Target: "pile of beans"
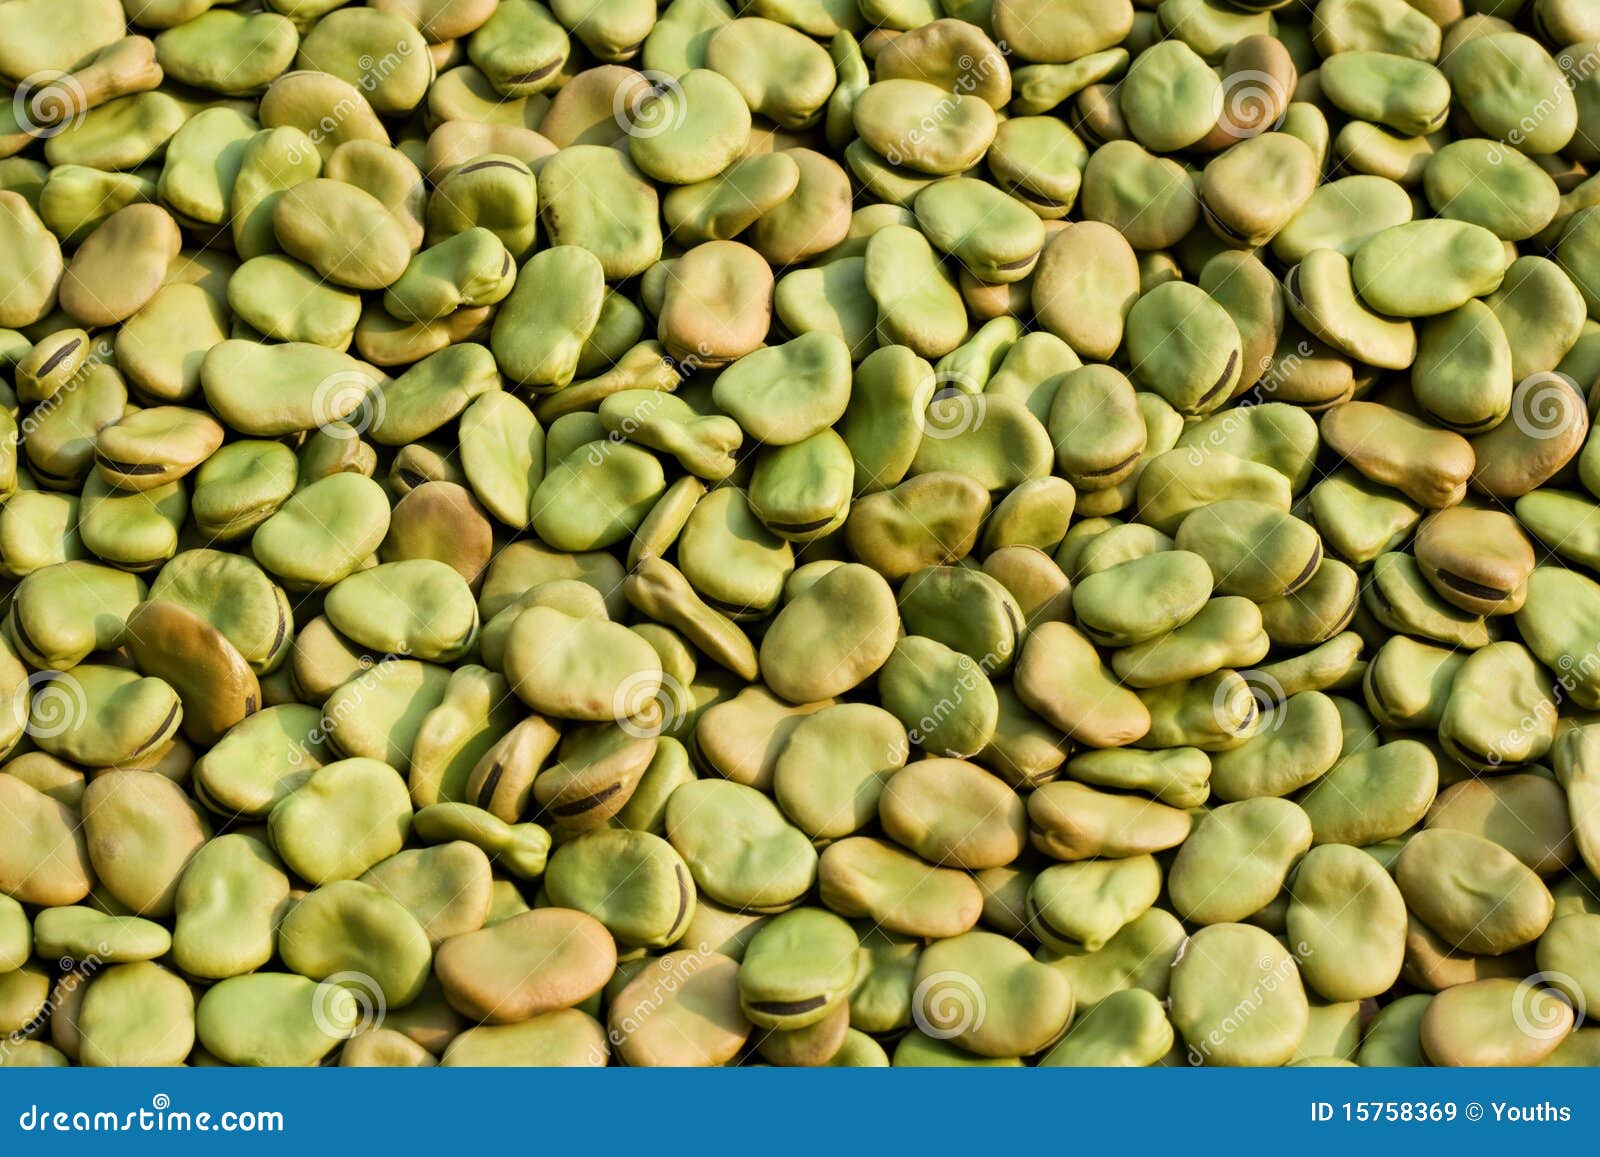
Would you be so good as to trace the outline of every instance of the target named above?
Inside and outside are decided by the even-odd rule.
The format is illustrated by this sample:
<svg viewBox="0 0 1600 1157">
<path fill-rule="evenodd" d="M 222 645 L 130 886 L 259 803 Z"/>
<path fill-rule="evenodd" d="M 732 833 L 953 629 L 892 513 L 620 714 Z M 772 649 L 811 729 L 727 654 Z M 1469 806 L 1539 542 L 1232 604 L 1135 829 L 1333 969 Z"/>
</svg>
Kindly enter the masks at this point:
<svg viewBox="0 0 1600 1157">
<path fill-rule="evenodd" d="M 1584 0 L 782 0 L 400 0 L 2 0 L 0 38 L 0 1065 L 1597 1065 L 1600 1059 L 1600 812 L 1600 169 L 1600 5 Z"/>
</svg>

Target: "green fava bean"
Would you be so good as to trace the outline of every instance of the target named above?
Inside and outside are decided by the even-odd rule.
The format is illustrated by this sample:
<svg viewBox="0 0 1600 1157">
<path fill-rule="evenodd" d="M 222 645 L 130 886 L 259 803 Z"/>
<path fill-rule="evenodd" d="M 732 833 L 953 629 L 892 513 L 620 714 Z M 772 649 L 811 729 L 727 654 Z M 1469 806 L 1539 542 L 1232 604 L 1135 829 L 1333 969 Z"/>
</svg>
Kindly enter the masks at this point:
<svg viewBox="0 0 1600 1157">
<path fill-rule="evenodd" d="M 384 308 L 397 319 L 420 322 L 438 320 L 460 307 L 498 304 L 511 291 L 516 275 L 509 251 L 491 230 L 477 225 L 442 240 L 415 256 L 399 279 L 385 291 Z"/>
<path fill-rule="evenodd" d="M 610 1048 L 605 1029 L 589 1015 L 577 1009 L 566 1009 L 535 1017 L 516 1025 L 500 1026 L 485 1025 L 470 1029 L 451 1039 L 439 1063 L 443 1067 L 528 1066 L 597 1067 L 605 1062 Z"/>
<path fill-rule="evenodd" d="M 533 495 L 545 472 L 545 432 L 527 406 L 507 392 L 492 390 L 479 395 L 463 411 L 459 420 L 462 466 L 475 497 L 496 519 L 517 530 L 526 527 L 531 517 Z"/>
<path fill-rule="evenodd" d="M 1315 249 L 1290 270 L 1283 281 L 1290 314 L 1318 339 L 1353 358 L 1381 368 L 1404 369 L 1415 360 L 1417 339 L 1414 328 L 1408 320 L 1383 316 L 1368 308 L 1356 293 L 1350 260 L 1334 249 Z M 1439 313 L 1452 307 L 1446 303 Z"/>
<path fill-rule="evenodd" d="M 1423 185 L 1430 203 L 1441 216 L 1478 224 L 1505 240 L 1522 241 L 1542 231 L 1556 215 L 1560 195 L 1553 179 L 1523 153 L 1507 150 L 1496 142 L 1479 139 L 1453 142 L 1438 151 L 1428 162 Z"/>
<path fill-rule="evenodd" d="M 502 7 L 496 7 L 492 16 L 472 34 L 468 47 L 469 58 L 487 77 L 502 96 L 525 96 L 545 91 L 557 82 L 570 51 L 570 43 L 566 34 L 547 8 L 533 0 L 514 0 Z"/>
<path fill-rule="evenodd" d="M 364 407 L 382 376 L 373 368 L 341 352 L 298 341 L 269 347 L 242 340 L 227 340 L 212 347 L 201 364 L 201 384 L 210 409 L 231 429 L 250 436 L 271 437 L 305 431 L 348 418 Z"/>
<path fill-rule="evenodd" d="M 1386 52 L 1350 51 L 1328 58 L 1319 73 L 1322 91 L 1335 106 L 1352 117 L 1388 127 L 1405 137 L 1420 137 L 1441 128 L 1447 116 L 1453 88 L 1442 72 L 1426 62 Z"/>
<path fill-rule="evenodd" d="M 621 946 L 665 947 L 680 939 L 695 913 L 696 891 L 687 866 L 666 839 L 647 833 L 622 830 L 600 830 L 584 833 L 561 845 L 551 857 L 543 885 L 552 903 L 590 914 L 605 925 Z"/>
<path fill-rule="evenodd" d="M 417 812 L 412 830 L 426 843 L 439 843 L 463 840 L 474 844 L 508 873 L 523 879 L 538 877 L 545 870 L 552 839 L 544 827 L 532 822 L 506 823 L 488 812 L 468 804 L 456 802 L 442 802 L 424 807 Z M 488 923 L 496 923 L 522 908 L 513 907 L 508 910 L 502 907 L 492 911 Z"/>
<path fill-rule="evenodd" d="M 85 994 L 76 1016 L 81 1064 L 98 1067 L 121 1066 L 155 1067 L 181 1065 L 193 1046 L 195 1033 L 195 997 L 185 980 L 153 962 L 115 964 L 97 977 Z"/>
<path fill-rule="evenodd" d="M 798 720 L 790 730 L 772 769 L 773 795 L 789 820 L 814 839 L 838 839 L 860 830 L 877 815 L 877 806 L 884 785 L 905 763 L 909 747 L 905 730 L 889 712 L 869 704 L 839 704 Z"/>
<path fill-rule="evenodd" d="M 1205 221 L 1224 242 L 1259 246 L 1269 243 L 1309 199 L 1316 186 L 1317 158 L 1309 146 L 1286 132 L 1272 132 L 1241 142 L 1207 165 L 1199 188 Z"/>
<path fill-rule="evenodd" d="M 1018 857 L 1025 843 L 1027 819 L 1025 804 L 1003 780 L 961 759 L 931 758 L 910 763 L 892 778 L 879 796 L 879 815 L 886 834 L 931 862 L 974 870 L 1003 867 Z"/>
<path fill-rule="evenodd" d="M 931 638 L 977 661 L 988 673 L 1001 673 L 1009 667 L 1020 636 L 1026 634 L 1022 608 L 1002 583 L 986 574 L 965 567 L 939 566 L 918 571 L 902 588 L 899 597 L 900 614 L 910 633 Z"/>
<path fill-rule="evenodd" d="M 263 841 L 241 833 L 228 833 L 208 843 L 196 852 L 179 881 L 175 899 L 175 922 L 172 937 L 173 961 L 187 974 L 208 980 L 240 975 L 264 966 L 274 955 L 280 909 L 290 894 L 290 882 L 279 860 Z"/>
<path fill-rule="evenodd" d="M 117 769 L 98 775 L 85 791 L 82 806 L 89 855 L 101 882 L 115 898 L 136 914 L 161 917 L 172 914 L 178 882 L 192 856 L 208 839 L 209 827 L 176 784 L 156 772 Z"/>
<path fill-rule="evenodd" d="M 794 703 L 806 703 L 834 697 L 862 683 L 881 667 L 892 651 L 899 620 L 892 592 L 882 577 L 868 567 L 848 563 L 835 568 L 790 601 L 779 611 L 760 644 L 760 662 L 763 679 L 776 693 Z"/>
<path fill-rule="evenodd" d="M 422 33 L 398 14 L 379 9 L 338 9 L 323 16 L 301 39 L 295 67 L 332 75 L 360 87 L 375 112 L 383 116 L 407 113 L 421 103 L 434 76 Z M 370 66 L 376 58 L 390 63 L 381 71 Z"/>
<path fill-rule="evenodd" d="M 119 647 L 128 616 L 147 593 L 142 579 L 92 562 L 78 560 L 39 568 L 17 585 L 6 622 L 6 632 L 12 647 L 22 659 L 44 670 L 63 670 L 73 667 L 95 651 Z M 100 612 L 90 617 L 79 611 L 81 605 L 93 606 Z"/>
<path fill-rule="evenodd" d="M 156 58 L 167 78 L 226 96 L 244 96 L 258 92 L 292 65 L 300 38 L 291 20 L 275 12 L 238 13 L 217 8 L 164 31 L 155 38 Z"/>
<path fill-rule="evenodd" d="M 535 710 L 560 718 L 609 720 L 628 717 L 652 702 L 660 689 L 662 676 L 659 658 L 645 640 L 619 624 L 571 616 L 555 608 L 536 606 L 523 611 L 515 620 L 506 644 L 506 672 L 514 691 Z"/>
<path fill-rule="evenodd" d="M 1070 950 L 1078 946 L 1089 953 L 1101 950 L 1124 927 L 1150 909 L 1161 891 L 1161 870 L 1152 856 L 1139 856 L 1122 859 L 1051 865 L 1039 873 L 1027 890 L 1027 910 L 1030 922 L 1048 944 Z"/>
<path fill-rule="evenodd" d="M 27 915 L 18 901 L 7 895 L 0 902 L 0 964 L 4 964 L 7 972 L 22 968 L 32 955 L 33 932 Z"/>
<path fill-rule="evenodd" d="M 1440 740 L 1451 755 L 1471 767 L 1486 770 L 1538 760 L 1547 752 L 1555 737 L 1555 701 L 1547 678 L 1526 646 L 1506 641 L 1491 643 L 1472 652 L 1457 671 L 1438 726 Z"/>
<path fill-rule="evenodd" d="M 1267 906 L 1279 895 L 1295 864 L 1312 845 L 1312 826 L 1304 811 L 1289 801 L 1266 796 L 1220 806 L 1201 817 L 1173 860 L 1166 883 L 1176 912 L 1191 923 L 1211 925 L 1242 921 Z"/>
<path fill-rule="evenodd" d="M 65 268 L 59 243 L 41 221 L 26 199 L 13 191 L 0 192 L 0 235 L 6 243 L 0 250 L 8 254 L 6 273 L 16 287 L 0 308 L 0 324 L 10 327 L 33 324 L 49 312 L 56 304 L 58 288 Z"/>
<path fill-rule="evenodd" d="M 1110 224 L 1092 220 L 1069 224 L 1048 240 L 1033 275 L 1031 301 L 1042 327 L 1065 341 L 1078 356 L 1097 361 L 1108 361 L 1122 343 L 1125 318 L 1140 294 L 1137 261 L 1128 241 Z"/>
<path fill-rule="evenodd" d="M 282 256 L 268 255 L 247 260 L 229 282 L 229 304 L 235 315 L 266 337 L 289 342 L 306 342 L 341 350 L 348 346 L 360 315 L 360 298 L 325 283 L 310 267 Z"/>
<path fill-rule="evenodd" d="M 803 441 L 836 422 L 845 412 L 851 397 L 850 353 L 842 340 L 831 334 L 817 332 L 747 354 L 718 375 L 713 395 L 719 409 L 734 418 L 751 437 L 767 445 L 787 445 Z"/>
<path fill-rule="evenodd" d="M 52 165 L 75 164 L 108 170 L 132 170 L 156 156 L 186 121 L 186 109 L 168 93 L 156 90 L 121 97 L 89 111 L 87 115 L 53 135 L 46 142 L 45 157 Z"/>
<path fill-rule="evenodd" d="M 599 407 L 600 420 L 612 437 L 620 437 L 677 458 L 679 464 L 697 476 L 719 482 L 735 469 L 742 433 L 734 420 L 721 414 L 701 415 L 682 399 L 663 390 L 624 390 L 608 395 Z"/>
<path fill-rule="evenodd" d="M 800 32 L 775 21 L 758 17 L 744 17 L 719 25 L 705 42 L 705 66 L 729 78 L 749 109 L 787 128 L 803 128 L 815 122 L 821 115 L 834 86 L 835 70 L 826 50 Z"/>
<path fill-rule="evenodd" d="M 625 100 L 629 156 L 642 172 L 655 179 L 677 185 L 687 185 L 711 179 L 726 169 L 743 151 L 750 135 L 750 110 L 736 85 L 720 73 L 699 67 L 676 77 L 670 84 L 642 89 Z"/>
<path fill-rule="evenodd" d="M 303 976 L 336 984 L 359 975 L 359 994 L 380 997 L 386 1006 L 401 1007 L 416 999 L 427 979 L 431 955 L 429 942 L 420 924 L 403 906 L 373 886 L 347 878 L 315 889 L 294 904 L 284 916 L 279 931 L 279 951 L 286 965 Z"/>
<path fill-rule="evenodd" d="M 988 491 L 974 478 L 953 469 L 920 474 L 889 490 L 862 498 L 850 513 L 843 533 L 859 559 L 887 578 L 899 581 L 925 566 L 946 564 L 966 556 L 976 543 L 984 516 L 989 512 Z"/>
<path fill-rule="evenodd" d="M 1499 288 L 1507 264 L 1501 240 L 1484 228 L 1462 221 L 1437 219 L 1397 225 L 1372 235 L 1356 250 L 1351 267 L 1353 284 L 1365 303 L 1382 314 L 1397 317 L 1422 317 L 1446 312 Z"/>
<path fill-rule="evenodd" d="M 857 367 L 847 408 L 840 424 L 840 432 L 854 460 L 856 493 L 868 493 L 891 488 L 904 479 L 922 439 L 926 408 L 938 384 L 931 366 L 907 347 L 894 344 L 872 352 Z"/>
<path fill-rule="evenodd" d="M 1155 1064 L 1173 1049 L 1175 1034 L 1159 1001 L 1143 990 L 1130 990 L 1111 995 L 1079 1016 L 1063 1040 L 1041 1059 L 1040 1066 L 1143 1067 Z"/>
<path fill-rule="evenodd" d="M 1429 813 L 1425 826 L 1469 831 L 1495 841 L 1541 875 L 1557 872 L 1573 860 L 1576 853 L 1566 792 L 1558 782 L 1541 774 L 1518 773 L 1477 780 L 1463 780 L 1442 792 Z"/>
<path fill-rule="evenodd" d="M 1440 992 L 1429 1004 L 1419 1020 L 1419 1038 L 1423 1052 L 1435 1066 L 1525 1065 L 1538 1063 L 1558 1047 L 1574 1023 L 1573 1007 L 1558 995 L 1509 978 L 1492 978 L 1463 983 Z"/>
<path fill-rule="evenodd" d="M 1213 111 L 1223 100 L 1222 82 L 1202 58 L 1181 39 L 1161 41 L 1136 56 L 1119 88 L 1120 108 L 1132 135 L 1144 146 L 1157 153 L 1174 152 L 1198 143 L 1217 123 Z"/>
<path fill-rule="evenodd" d="M 1175 549 L 1125 561 L 1086 577 L 1074 591 L 1074 608 L 1080 629 L 1093 641 L 1109 647 L 1127 647 L 1163 635 L 1193 618 L 1206 604 L 1211 594 L 1212 573 L 1201 555 Z"/>
<path fill-rule="evenodd" d="M 1021 280 L 1033 269 L 1046 235 L 1039 218 L 987 183 L 962 176 L 933 183 L 917 195 L 914 205 L 919 227 L 935 246 L 956 258 L 973 275 L 988 283 L 1007 283 Z"/>
<path fill-rule="evenodd" d="M 1438 785 L 1438 762 L 1426 746 L 1414 740 L 1403 739 L 1347 754 L 1297 798 L 1311 818 L 1317 844 L 1340 843 L 1363 846 L 1398 837 L 1422 818 L 1433 801 Z"/>
<path fill-rule="evenodd" d="M 1189 813 L 1136 797 L 1097 791 L 1078 783 L 1059 781 L 1043 785 L 1030 796 L 1027 803 L 1031 840 L 1035 848 L 1056 859 L 1070 862 L 1098 856 L 1122 858 L 1163 850 L 1182 843 L 1193 825 Z"/>
<path fill-rule="evenodd" d="M 1094 152 L 1085 168 L 1080 204 L 1086 220 L 1104 223 L 1116 229 L 1134 249 L 1144 250 L 1164 248 L 1179 241 L 1200 219 L 1198 178 L 1170 158 L 1157 157 L 1132 140 L 1114 140 Z"/>
<path fill-rule="evenodd" d="M 621 151 L 601 146 L 575 145 L 561 150 L 540 168 L 538 189 L 540 213 L 554 245 L 582 247 L 599 259 L 608 280 L 638 275 L 661 258 L 662 246 L 657 193 Z M 514 254 L 519 250 L 507 241 Z"/>
<path fill-rule="evenodd" d="M 829 909 L 848 918 L 867 917 L 886 930 L 910 936 L 956 936 L 974 927 L 982 910 L 982 896 L 970 875 L 955 869 L 933 867 L 912 854 L 882 840 L 856 836 L 829 844 L 817 868 L 821 900 Z"/>
<path fill-rule="evenodd" d="M 110 767 L 164 746 L 176 732 L 183 713 L 176 692 L 162 680 L 115 667 L 85 664 L 57 674 L 35 687 L 29 710 L 30 727 L 44 751 L 92 767 Z"/>
<path fill-rule="evenodd" d="M 273 846 L 296 874 L 315 884 L 352 879 L 400 849 L 411 824 L 411 805 L 404 781 L 393 768 L 369 758 L 352 758 L 326 764 L 272 806 L 268 823 Z"/>
<path fill-rule="evenodd" d="M 1059 972 L 1032 959 L 1021 946 L 992 932 L 972 932 L 936 942 L 924 950 L 917 963 L 912 1019 L 960 1047 L 981 1056 L 1004 1058 L 1031 1055 L 1045 1050 L 1057 1040 L 1072 1017 L 1074 997 L 1065 978 Z M 987 1009 L 982 1019 L 971 1015 L 971 1008 L 981 1006 Z"/>
<path fill-rule="evenodd" d="M 742 784 L 701 780 L 681 786 L 667 802 L 666 831 L 668 840 L 687 864 L 696 884 L 712 899 L 738 909 L 779 912 L 792 906 L 816 879 L 817 857 L 806 836 L 785 821 L 780 811 L 761 793 Z M 727 838 L 734 831 L 741 833 L 737 839 Z"/>
<path fill-rule="evenodd" d="M 163 567 L 150 589 L 150 599 L 179 604 L 205 620 L 223 634 L 258 675 L 269 673 L 279 665 L 293 641 L 293 620 L 286 596 L 259 567 L 245 557 L 202 548 L 181 552 Z"/>
<path fill-rule="evenodd" d="M 1265 504 L 1246 500 L 1226 500 L 1203 506 L 1184 517 L 1176 537 L 1177 548 L 1194 552 L 1206 561 L 1216 578 L 1216 589 L 1223 594 L 1240 595 L 1259 601 L 1293 593 L 1311 580 L 1322 560 L 1322 543 L 1314 530 L 1307 524 Z"/>
<path fill-rule="evenodd" d="M 363 1018 L 359 997 L 348 988 L 287 973 L 261 972 L 227 978 L 208 989 L 194 1010 L 198 1042 L 209 1052 L 229 1064 L 259 1066 L 303 1066 L 315 1065 L 343 1039 L 357 1031 Z"/>
<path fill-rule="evenodd" d="M 1471 300 L 1459 308 L 1425 321 L 1420 331 L 1417 357 L 1412 376 L 1414 394 L 1427 414 L 1442 425 L 1469 435 L 1490 428 L 1502 421 L 1510 408 L 1513 395 L 1513 353 L 1504 331 L 1489 306 Z"/>
<path fill-rule="evenodd" d="M 1331 697 L 1312 690 L 1294 695 L 1264 712 L 1261 729 L 1241 746 L 1212 756 L 1211 785 L 1218 798 L 1235 801 L 1265 796 L 1285 796 L 1314 781 L 1332 768 L 1342 752 L 1342 730 L 1337 706 Z"/>
<path fill-rule="evenodd" d="M 166 954 L 172 943 L 171 934 L 159 924 L 138 917 L 108 915 L 89 907 L 72 906 L 42 910 L 34 922 L 34 944 L 40 956 L 76 960 L 98 959 L 109 965 L 157 959 Z"/>
<path fill-rule="evenodd" d="M 468 651 L 476 637 L 478 625 L 477 609 L 467 584 L 452 567 L 432 559 L 414 559 L 384 564 L 344 578 L 327 593 L 325 607 L 331 623 L 345 636 L 375 652 L 414 656 L 426 660 L 450 660 Z"/>
<path fill-rule="evenodd" d="M 1561 150 L 1571 139 L 1578 123 L 1577 102 L 1555 59 L 1533 39 L 1510 30 L 1471 37 L 1444 56 L 1442 64 L 1456 100 L 1484 135 L 1509 142 L 1518 151 L 1534 156 Z M 1537 121 L 1529 130 L 1519 127 L 1526 116 Z M 1531 111 L 1538 106 L 1540 115 Z"/>
<path fill-rule="evenodd" d="M 515 916 L 490 927 L 456 936 L 440 946 L 437 962 L 441 984 L 451 1005 L 477 1021 L 498 1024 L 515 1023 L 577 1005 L 600 991 L 616 966 L 616 948 L 609 932 L 593 916 L 561 908 L 542 908 Z"/>
<path fill-rule="evenodd" d="M 435 950 L 446 940 L 480 929 L 490 914 L 493 891 L 490 859 L 480 848 L 466 841 L 455 841 L 432 847 L 406 850 L 370 869 L 360 878 L 400 903 L 419 922 Z"/>
<path fill-rule="evenodd" d="M 600 313 L 605 270 L 595 255 L 572 245 L 560 245 L 532 256 L 517 274 L 517 284 L 496 317 L 491 344 L 499 367 L 511 379 L 539 390 L 558 390 L 573 381 L 582 347 L 594 328 Z M 555 296 L 546 292 L 550 284 L 562 284 L 564 292 Z"/>
<path fill-rule="evenodd" d="M 1158 393 L 1183 413 L 1198 415 L 1211 411 L 1229 398 L 1240 373 L 1241 348 L 1236 327 L 1224 309 L 1200 289 L 1181 282 L 1170 282 L 1143 295 L 1128 313 L 1127 339 L 1134 380 Z"/>
<path fill-rule="evenodd" d="M 759 1027 L 789 1031 L 819 1023 L 844 1004 L 857 978 L 859 942 L 854 930 L 841 918 L 819 908 L 803 907 L 779 915 L 761 925 L 744 952 L 739 973 L 739 1002 L 746 1016 Z"/>
<path fill-rule="evenodd" d="M 546 542 L 560 550 L 577 551 L 600 549 L 619 541 L 637 528 L 666 487 L 660 461 L 648 452 L 623 442 L 597 441 L 584 445 L 549 470 L 533 494 L 533 527 Z"/>
<path fill-rule="evenodd" d="M 1326 1000 L 1359 1000 L 1387 990 L 1398 977 L 1404 953 L 1407 912 L 1400 891 L 1388 874 L 1370 856 L 1346 845 L 1324 844 L 1313 849 L 1304 857 L 1290 882 L 1287 932 L 1300 958 L 1300 968 L 1307 984 Z"/>
<path fill-rule="evenodd" d="M 1528 578 L 1528 598 L 1514 618 L 1528 649 L 1548 667 L 1561 673 L 1561 688 L 1585 708 L 1600 702 L 1600 688 L 1582 658 L 1600 629 L 1600 588 L 1584 575 L 1558 567 L 1537 567 Z"/>
<path fill-rule="evenodd" d="M 1296 961 L 1267 932 L 1249 925 L 1224 923 L 1209 926 L 1192 935 L 1172 969 L 1171 1018 L 1187 1044 L 1190 1060 L 1203 1064 L 1274 1066 L 1285 1064 L 1299 1047 L 1309 1025 L 1309 1008 Z M 1261 992 L 1259 1009 L 1271 1009 L 1269 1016 L 1251 1016 L 1231 1032 L 1229 1019 L 1240 996 L 1252 992 Z"/>
<path fill-rule="evenodd" d="M 1042 949 L 1038 957 L 1067 976 L 1077 1001 L 1089 1008 L 1118 991 L 1143 990 L 1160 1000 L 1166 999 L 1172 964 L 1186 942 L 1186 934 L 1178 919 L 1162 908 L 1151 908 L 1127 923 L 1098 951 Z"/>
<path fill-rule="evenodd" d="M 285 251 L 309 265 L 322 276 L 339 285 L 362 290 L 385 289 L 401 277 L 410 259 L 410 246 L 399 223 L 377 197 L 351 184 L 317 177 L 286 190 L 273 206 L 274 232 Z M 350 237 L 363 238 L 360 248 L 350 246 Z"/>
<path fill-rule="evenodd" d="M 879 307 L 877 330 L 881 344 L 905 344 L 921 356 L 938 357 L 951 351 L 966 337 L 966 310 L 951 278 L 939 266 L 936 253 L 919 231 L 895 224 L 875 232 L 867 245 L 865 273 L 868 292 Z M 915 292 L 907 292 L 907 286 L 915 286 Z"/>
<path fill-rule="evenodd" d="M 1042 623 L 1029 636 L 1016 663 L 1012 683 L 1019 699 L 1028 707 L 1070 737 L 1094 747 L 1116 747 L 1138 740 L 1150 727 L 1150 713 L 1137 696 L 1114 681 L 1089 641 L 1066 623 Z"/>
</svg>

